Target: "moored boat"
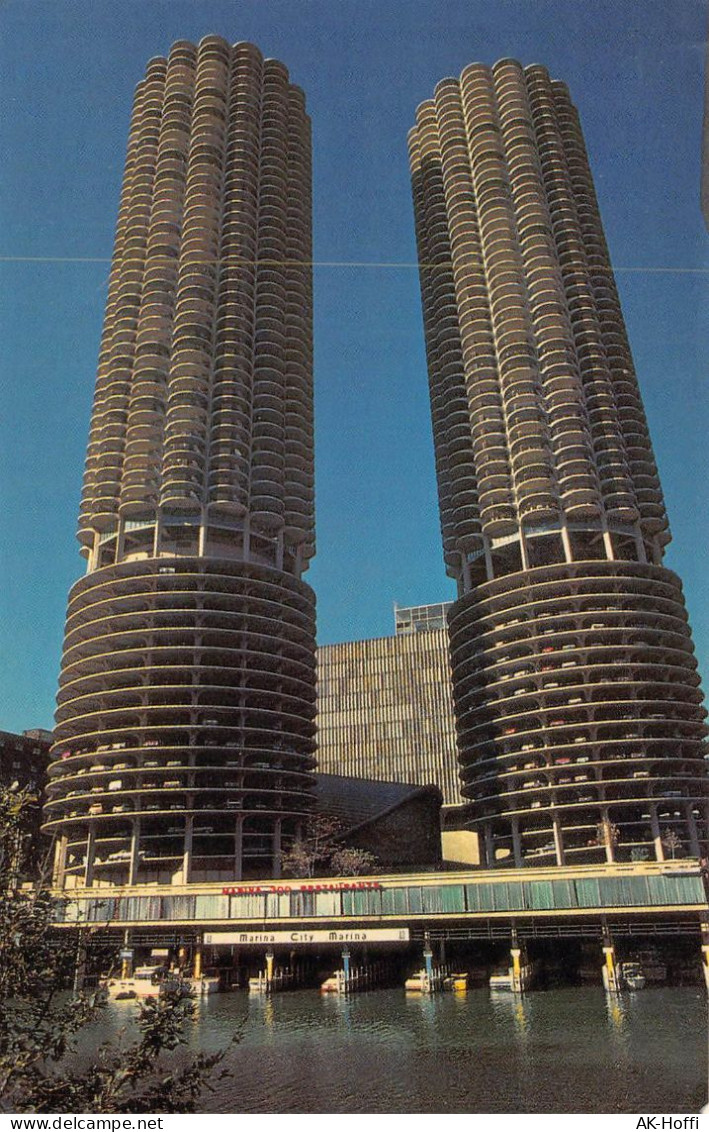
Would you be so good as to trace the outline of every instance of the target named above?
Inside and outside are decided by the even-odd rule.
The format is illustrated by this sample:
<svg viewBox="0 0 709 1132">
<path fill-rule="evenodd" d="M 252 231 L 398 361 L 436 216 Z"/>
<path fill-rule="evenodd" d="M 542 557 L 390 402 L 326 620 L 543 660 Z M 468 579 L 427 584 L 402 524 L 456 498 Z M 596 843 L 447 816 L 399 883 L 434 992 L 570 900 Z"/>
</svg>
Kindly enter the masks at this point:
<svg viewBox="0 0 709 1132">
<path fill-rule="evenodd" d="M 186 978 L 182 981 L 191 989 L 192 993 L 199 997 L 205 996 L 220 992 L 221 988 L 220 978 L 217 976 L 208 976 Z"/>
<path fill-rule="evenodd" d="M 328 993 L 341 994 L 345 993 L 345 985 L 344 972 L 338 971 L 324 980 L 320 986 L 320 993 Z"/>
<path fill-rule="evenodd" d="M 522 963 L 516 973 L 512 965 L 505 971 L 494 972 L 489 979 L 489 986 L 491 991 L 500 991 L 518 993 L 531 989 L 535 975 L 534 965 L 530 963 Z"/>
<path fill-rule="evenodd" d="M 418 971 L 412 976 L 406 979 L 404 986 L 406 992 L 415 993 L 430 994 L 443 989 L 445 976 L 443 971 L 434 967 L 430 972 L 423 968 Z"/>
<path fill-rule="evenodd" d="M 620 964 L 620 975 L 622 986 L 630 990 L 638 990 L 646 987 L 646 978 L 641 965 L 637 962 L 630 961 Z"/>
<path fill-rule="evenodd" d="M 279 969 L 269 976 L 266 972 L 259 972 L 258 976 L 248 978 L 248 988 L 250 993 L 266 993 L 282 991 L 293 988 L 296 984 L 296 977 L 294 972 L 288 969 Z"/>
<path fill-rule="evenodd" d="M 468 990 L 468 981 L 469 977 L 467 972 L 462 973 L 453 973 L 443 979 L 443 989 L 460 992 Z"/>
<path fill-rule="evenodd" d="M 132 975 L 124 977 L 110 977 L 105 981 L 104 988 L 109 999 L 116 1001 L 159 996 L 174 981 L 168 978 L 168 971 L 161 965 L 149 965 L 136 968 Z"/>
</svg>

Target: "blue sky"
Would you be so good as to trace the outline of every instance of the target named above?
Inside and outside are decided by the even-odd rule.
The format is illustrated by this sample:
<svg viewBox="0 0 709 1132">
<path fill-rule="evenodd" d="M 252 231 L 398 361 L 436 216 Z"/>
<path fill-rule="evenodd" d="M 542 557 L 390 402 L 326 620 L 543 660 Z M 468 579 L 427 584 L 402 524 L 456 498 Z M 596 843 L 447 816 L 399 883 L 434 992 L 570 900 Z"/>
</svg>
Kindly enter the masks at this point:
<svg viewBox="0 0 709 1132">
<path fill-rule="evenodd" d="M 51 725 L 67 591 L 82 569 L 74 534 L 107 272 L 110 257 L 132 92 L 151 56 L 165 53 L 173 40 L 217 33 L 232 41 L 251 40 L 286 64 L 307 95 L 314 135 L 314 253 L 316 261 L 387 266 L 321 266 L 315 272 L 317 491 L 318 554 L 308 576 L 318 595 L 319 637 L 322 643 L 388 634 L 393 626 L 392 605 L 434 602 L 454 596 L 442 566 L 406 144 L 415 108 L 441 79 L 475 60 L 491 63 L 504 55 L 544 64 L 567 83 L 580 110 L 675 536 L 666 562 L 683 577 L 700 663 L 708 671 L 709 625 L 704 597 L 708 543 L 706 345 L 709 328 L 709 242 L 698 207 L 705 15 L 702 0 L 231 0 L 6 0 L 0 4 L 0 256 L 0 343 L 5 415 L 0 430 L 0 730 Z"/>
</svg>

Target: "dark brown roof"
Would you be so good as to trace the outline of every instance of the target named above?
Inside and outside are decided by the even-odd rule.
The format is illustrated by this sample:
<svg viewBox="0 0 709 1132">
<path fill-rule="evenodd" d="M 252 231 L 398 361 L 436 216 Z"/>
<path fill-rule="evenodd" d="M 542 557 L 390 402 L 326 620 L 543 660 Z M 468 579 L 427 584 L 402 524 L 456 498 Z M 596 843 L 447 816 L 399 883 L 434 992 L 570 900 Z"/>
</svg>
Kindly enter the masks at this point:
<svg viewBox="0 0 709 1132">
<path fill-rule="evenodd" d="M 442 798 L 440 789 L 434 785 L 421 785 L 326 774 L 316 774 L 316 809 L 341 819 L 349 829 L 365 825 L 417 798 L 426 797 L 441 804 Z"/>
</svg>

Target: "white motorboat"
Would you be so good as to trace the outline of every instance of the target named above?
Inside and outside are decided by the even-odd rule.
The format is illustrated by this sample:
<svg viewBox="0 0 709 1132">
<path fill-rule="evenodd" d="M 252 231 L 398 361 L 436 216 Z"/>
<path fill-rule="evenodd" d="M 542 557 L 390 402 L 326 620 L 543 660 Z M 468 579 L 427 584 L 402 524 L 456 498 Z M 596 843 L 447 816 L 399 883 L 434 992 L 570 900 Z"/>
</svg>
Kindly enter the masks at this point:
<svg viewBox="0 0 709 1132">
<path fill-rule="evenodd" d="M 161 988 L 165 984 L 168 973 L 165 967 L 159 964 L 136 967 L 132 975 L 124 977 L 112 976 L 107 979 L 104 985 L 109 999 L 120 1000 L 153 997 L 157 997 L 161 992 Z"/>
<path fill-rule="evenodd" d="M 640 963 L 631 961 L 622 963 L 620 967 L 620 976 L 622 985 L 629 990 L 638 990 L 644 988 L 646 984 L 646 978 Z"/>
</svg>

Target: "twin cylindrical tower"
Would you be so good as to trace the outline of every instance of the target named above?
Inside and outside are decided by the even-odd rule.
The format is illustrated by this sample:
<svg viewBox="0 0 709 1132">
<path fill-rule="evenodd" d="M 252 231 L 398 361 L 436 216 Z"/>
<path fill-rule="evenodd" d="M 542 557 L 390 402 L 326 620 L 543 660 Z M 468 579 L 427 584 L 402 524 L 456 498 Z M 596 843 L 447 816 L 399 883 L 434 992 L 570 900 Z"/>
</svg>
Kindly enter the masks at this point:
<svg viewBox="0 0 709 1132">
<path fill-rule="evenodd" d="M 55 755 L 46 810 L 46 829 L 58 833 L 57 876 L 66 885 L 206 881 L 279 873 L 280 855 L 312 808 L 315 704 L 315 596 L 301 578 L 314 551 L 313 514 L 311 166 L 310 126 L 302 94 L 280 62 L 263 59 L 257 48 L 208 36 L 198 45 L 176 42 L 167 59 L 151 60 L 134 102 L 94 399 L 79 530 L 89 572 L 71 591 L 58 703 Z"/>
<path fill-rule="evenodd" d="M 669 533 L 661 490 L 579 121 L 565 84 L 551 80 L 545 68 L 503 60 L 491 68 L 476 63 L 438 85 L 433 99 L 420 105 L 409 139 L 444 552 L 449 573 L 458 581 L 459 597 L 448 617 L 466 823 L 480 835 L 482 860 L 492 864 L 558 864 L 707 854 L 707 790 L 702 699 L 679 579 L 661 564 Z"/>
</svg>

